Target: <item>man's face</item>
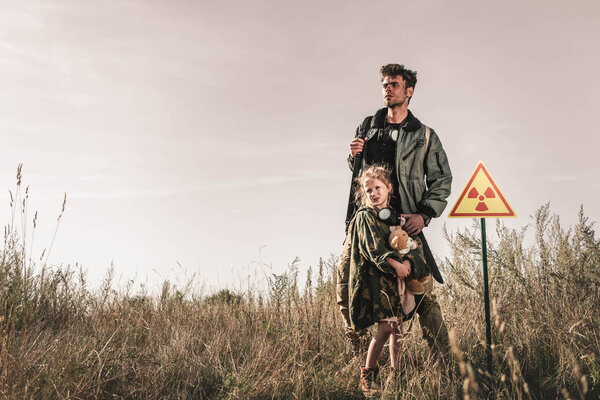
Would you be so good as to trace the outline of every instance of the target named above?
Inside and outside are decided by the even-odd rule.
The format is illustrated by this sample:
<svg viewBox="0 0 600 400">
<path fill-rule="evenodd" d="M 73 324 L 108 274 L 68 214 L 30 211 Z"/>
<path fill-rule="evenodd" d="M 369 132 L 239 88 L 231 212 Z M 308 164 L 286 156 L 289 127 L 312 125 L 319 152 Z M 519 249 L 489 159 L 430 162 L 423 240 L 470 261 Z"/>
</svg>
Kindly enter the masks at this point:
<svg viewBox="0 0 600 400">
<path fill-rule="evenodd" d="M 410 87 L 406 89 L 404 79 L 400 76 L 385 76 L 382 82 L 382 92 L 385 106 L 388 107 L 400 106 L 408 102 L 409 98 L 413 95 L 414 88 Z"/>
</svg>

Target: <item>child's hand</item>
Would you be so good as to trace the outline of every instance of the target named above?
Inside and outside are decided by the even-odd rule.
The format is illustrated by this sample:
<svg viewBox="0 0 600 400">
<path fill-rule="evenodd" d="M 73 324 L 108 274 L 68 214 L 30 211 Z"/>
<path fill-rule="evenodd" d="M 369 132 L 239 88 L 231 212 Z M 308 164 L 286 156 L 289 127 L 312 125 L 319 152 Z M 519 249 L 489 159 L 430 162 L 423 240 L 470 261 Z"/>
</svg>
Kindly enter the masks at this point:
<svg viewBox="0 0 600 400">
<path fill-rule="evenodd" d="M 405 259 L 405 261 L 401 263 L 397 263 L 399 264 L 398 268 L 396 268 L 396 272 L 399 278 L 404 279 L 408 277 L 410 275 L 411 271 L 411 266 L 409 261 Z"/>
<path fill-rule="evenodd" d="M 397 276 L 402 279 L 406 278 L 410 275 L 411 271 L 410 261 L 406 260 L 401 263 L 394 259 L 388 257 L 386 260 L 390 266 L 392 266 L 396 272 Z"/>
</svg>

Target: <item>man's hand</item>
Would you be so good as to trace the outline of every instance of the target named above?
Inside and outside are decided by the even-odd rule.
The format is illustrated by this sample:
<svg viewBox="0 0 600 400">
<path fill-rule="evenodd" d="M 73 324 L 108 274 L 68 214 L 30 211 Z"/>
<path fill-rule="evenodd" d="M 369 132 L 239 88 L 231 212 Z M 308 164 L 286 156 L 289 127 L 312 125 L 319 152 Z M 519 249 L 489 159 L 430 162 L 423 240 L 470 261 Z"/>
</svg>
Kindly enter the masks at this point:
<svg viewBox="0 0 600 400">
<path fill-rule="evenodd" d="M 392 258 L 389 257 L 385 259 L 391 267 L 395 270 L 398 277 L 402 279 L 404 279 L 409 276 L 411 272 L 411 268 L 410 263 L 408 260 L 403 261 L 402 263 Z"/>
<path fill-rule="evenodd" d="M 423 217 L 419 214 L 401 214 L 402 217 L 406 218 L 406 222 L 403 227 L 409 236 L 416 236 L 421 232 L 425 225 Z"/>
<path fill-rule="evenodd" d="M 363 150 L 365 140 L 361 138 L 356 138 L 351 141 L 350 146 L 351 157 L 355 157 L 357 153 L 362 152 Z"/>
</svg>

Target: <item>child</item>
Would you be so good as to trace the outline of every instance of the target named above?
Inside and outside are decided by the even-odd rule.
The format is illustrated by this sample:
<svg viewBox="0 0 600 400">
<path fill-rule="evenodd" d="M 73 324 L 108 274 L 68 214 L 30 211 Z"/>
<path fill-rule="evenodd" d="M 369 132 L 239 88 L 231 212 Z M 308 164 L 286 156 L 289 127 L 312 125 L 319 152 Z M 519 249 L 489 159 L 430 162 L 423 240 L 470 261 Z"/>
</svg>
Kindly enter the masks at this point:
<svg viewBox="0 0 600 400">
<path fill-rule="evenodd" d="M 375 381 L 378 370 L 377 362 L 386 340 L 390 339 L 390 352 L 392 367 L 397 369 L 400 353 L 400 331 L 402 320 L 406 315 L 403 309 L 403 299 L 406 304 L 410 299 L 411 294 L 404 290 L 404 281 L 411 273 L 411 260 L 415 259 L 413 252 L 421 250 L 414 250 L 403 257 L 388 246 L 390 227 L 378 219 L 377 214 L 379 210 L 388 206 L 392 191 L 389 168 L 376 164 L 365 168 L 357 179 L 357 183 L 360 187 L 356 194 L 361 206 L 350 223 L 343 256 L 349 261 L 347 280 L 347 311 L 350 328 L 356 332 L 377 323 L 377 331 L 368 348 L 365 367 L 361 369 L 360 388 L 365 395 L 373 395 L 378 391 Z"/>
</svg>

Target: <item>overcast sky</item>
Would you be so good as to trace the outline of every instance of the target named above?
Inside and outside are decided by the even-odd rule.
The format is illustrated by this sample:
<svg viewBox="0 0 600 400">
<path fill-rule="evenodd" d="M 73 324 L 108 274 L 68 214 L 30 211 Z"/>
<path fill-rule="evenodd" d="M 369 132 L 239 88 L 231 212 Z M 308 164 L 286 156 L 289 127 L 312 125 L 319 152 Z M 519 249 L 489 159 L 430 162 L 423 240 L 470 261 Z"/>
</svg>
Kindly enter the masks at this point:
<svg viewBox="0 0 600 400">
<path fill-rule="evenodd" d="M 600 165 L 597 128 L 600 58 L 600 3 L 596 1 L 303 1 L 94 1 L 2 1 L 0 5 L 0 177 L 6 196 L 0 216 L 9 223 L 9 190 L 14 190 L 16 165 L 23 162 L 24 183 L 30 185 L 29 219 L 39 210 L 33 250 L 34 258 L 50 243 L 65 191 L 68 201 L 49 260 L 52 265 L 82 264 L 93 282 L 99 282 L 112 261 L 120 279 L 132 278 L 156 287 L 161 280 L 183 281 L 194 272 L 206 286 L 238 288 L 261 260 L 279 274 L 298 255 L 303 270 L 341 249 L 350 174 L 345 160 L 356 125 L 382 105 L 378 70 L 383 63 L 401 63 L 417 71 L 419 79 L 411 106 L 412 113 L 439 133 L 454 173 L 453 191 L 445 213 L 425 230 L 437 256 L 448 252 L 440 231 L 445 221 L 452 229 L 471 225 L 471 219 L 450 220 L 446 217 L 479 160 L 483 161 L 519 218 L 505 221 L 511 226 L 524 226 L 538 207 L 548 201 L 565 223 L 573 223 L 581 203 L 592 220 L 599 221 Z"/>
</svg>

